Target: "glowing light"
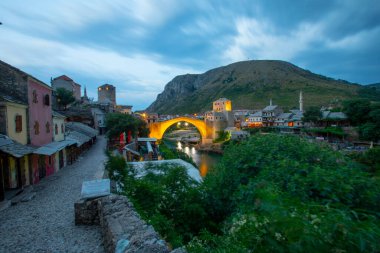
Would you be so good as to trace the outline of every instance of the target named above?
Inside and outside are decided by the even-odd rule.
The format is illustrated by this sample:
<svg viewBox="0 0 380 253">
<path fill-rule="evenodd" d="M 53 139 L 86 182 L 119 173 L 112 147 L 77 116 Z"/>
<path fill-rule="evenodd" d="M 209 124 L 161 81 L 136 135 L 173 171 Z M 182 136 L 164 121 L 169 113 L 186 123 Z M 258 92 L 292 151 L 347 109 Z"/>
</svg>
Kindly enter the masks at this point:
<svg viewBox="0 0 380 253">
<path fill-rule="evenodd" d="M 203 163 L 202 165 L 201 163 L 200 170 L 199 168 L 201 176 L 204 177 L 205 177 L 208 171 L 208 169 L 207 165 Z"/>
<path fill-rule="evenodd" d="M 188 122 L 185 122 L 185 126 L 188 126 L 189 125 Z"/>
<path fill-rule="evenodd" d="M 146 115 L 144 112 L 142 115 L 145 119 Z"/>
</svg>

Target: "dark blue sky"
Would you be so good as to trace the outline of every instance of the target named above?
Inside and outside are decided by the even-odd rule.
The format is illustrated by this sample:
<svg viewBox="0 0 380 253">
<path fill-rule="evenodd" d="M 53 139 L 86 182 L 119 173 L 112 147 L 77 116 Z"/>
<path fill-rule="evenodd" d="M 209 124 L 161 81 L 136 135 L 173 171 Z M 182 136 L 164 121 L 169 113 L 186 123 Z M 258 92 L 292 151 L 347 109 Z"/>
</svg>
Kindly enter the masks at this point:
<svg viewBox="0 0 380 253">
<path fill-rule="evenodd" d="M 65 74 L 87 88 L 89 95 L 97 99 L 96 87 L 106 83 L 114 84 L 117 89 L 117 103 L 122 104 L 132 104 L 136 110 L 146 108 L 163 89 L 165 84 L 177 75 L 189 73 L 202 73 L 212 68 L 247 59 L 275 59 L 287 61 L 316 73 L 361 84 L 380 82 L 380 2 L 373 0 L 352 1 L 348 0 L 277 0 L 263 0 L 259 1 L 245 0 L 192 0 L 114 0 L 110 1 L 98 0 L 87 1 L 69 0 L 36 0 L 32 1 L 16 0 L 1 0 L 0 5 L 0 20 L 3 24 L 0 28 L 0 59 L 9 63 L 27 72 L 48 83 L 50 78 Z"/>
</svg>

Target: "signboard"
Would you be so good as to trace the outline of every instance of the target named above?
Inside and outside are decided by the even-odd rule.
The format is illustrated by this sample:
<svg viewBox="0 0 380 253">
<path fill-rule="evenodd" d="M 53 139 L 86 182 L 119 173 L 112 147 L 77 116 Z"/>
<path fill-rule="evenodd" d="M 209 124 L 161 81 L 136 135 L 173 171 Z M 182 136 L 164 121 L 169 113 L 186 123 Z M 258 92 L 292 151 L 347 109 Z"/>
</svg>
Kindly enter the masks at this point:
<svg viewBox="0 0 380 253">
<path fill-rule="evenodd" d="M 98 179 L 100 180 L 86 181 L 82 182 L 81 199 L 85 199 L 94 198 L 110 195 L 110 180 L 108 179 Z"/>
</svg>

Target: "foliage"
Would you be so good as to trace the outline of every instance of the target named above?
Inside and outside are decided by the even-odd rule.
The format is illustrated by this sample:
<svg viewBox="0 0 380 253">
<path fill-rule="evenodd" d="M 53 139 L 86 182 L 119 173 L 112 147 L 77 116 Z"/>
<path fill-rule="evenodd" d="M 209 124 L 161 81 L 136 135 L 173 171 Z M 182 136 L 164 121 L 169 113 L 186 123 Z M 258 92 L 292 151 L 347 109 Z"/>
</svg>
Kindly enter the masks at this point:
<svg viewBox="0 0 380 253">
<path fill-rule="evenodd" d="M 221 164 L 206 176 L 203 187 L 209 216 L 218 224 L 224 224 L 221 235 L 206 232 L 193 239 L 188 246 L 189 252 L 246 252 L 250 251 L 267 252 L 336 252 L 340 251 L 361 252 L 375 252 L 379 250 L 380 228 L 378 224 L 380 191 L 378 181 L 365 173 L 354 163 L 340 154 L 329 149 L 293 136 L 263 135 L 255 135 L 245 142 L 227 147 Z"/>
<path fill-rule="evenodd" d="M 353 125 L 358 126 L 360 137 L 362 140 L 376 141 L 380 140 L 380 103 L 372 103 L 368 100 L 349 100 L 344 103 L 344 112 L 346 113 Z"/>
<path fill-rule="evenodd" d="M 106 128 L 108 129 L 107 134 L 108 138 L 112 139 L 114 138 L 118 138 L 123 131 L 127 134 L 130 130 L 133 136 L 148 136 L 149 132 L 149 130 L 147 127 L 146 122 L 138 118 L 128 114 L 115 113 L 111 113 L 106 115 Z"/>
<path fill-rule="evenodd" d="M 356 126 L 364 123 L 368 121 L 368 115 L 370 111 L 370 101 L 365 99 L 356 99 L 354 100 L 349 100 L 344 102 L 343 105 L 343 112 L 347 115 L 350 120 L 352 124 Z"/>
<path fill-rule="evenodd" d="M 126 166 L 126 162 L 124 158 L 124 157 L 118 155 L 118 156 L 111 155 L 111 153 L 110 152 L 106 152 L 106 154 L 108 158 L 105 164 L 105 169 L 108 173 L 108 177 L 113 180 L 117 180 L 116 181 L 123 179 L 126 175 L 126 169 L 125 171 Z"/>
<path fill-rule="evenodd" d="M 72 91 L 70 91 L 64 88 L 57 88 L 56 91 L 56 96 L 57 102 L 59 107 L 63 107 L 65 111 L 67 109 L 67 105 L 71 104 L 71 103 L 75 102 L 75 98 Z"/>
<path fill-rule="evenodd" d="M 177 166 L 159 165 L 161 166 L 148 166 L 144 169 L 148 172 L 143 178 L 135 178 L 135 171 L 131 168 L 125 167 L 121 173 L 117 171 L 124 176 L 120 180 L 123 184 L 123 191 L 133 203 L 135 207 L 143 218 L 147 220 L 161 235 L 166 240 L 171 243 L 173 247 L 179 247 L 185 242 L 189 241 L 202 228 L 206 227 L 209 222 L 206 216 L 206 213 L 203 207 L 202 196 L 198 187 L 198 183 L 191 178 L 187 173 L 186 168 Z"/>
<path fill-rule="evenodd" d="M 302 120 L 306 122 L 315 122 L 319 121 L 322 117 L 322 112 L 321 112 L 319 107 L 315 106 L 308 107 L 304 114 Z"/>
<path fill-rule="evenodd" d="M 358 90 L 358 94 L 360 97 L 374 101 L 380 101 L 380 90 L 375 87 L 377 86 L 373 86 L 367 87 L 369 86 L 365 86 Z"/>
<path fill-rule="evenodd" d="M 343 130 L 341 127 L 328 127 L 324 128 L 310 128 L 304 129 L 301 131 L 312 133 L 310 132 L 319 133 L 331 134 L 333 135 L 340 136 L 342 137 L 347 135 Z"/>
<path fill-rule="evenodd" d="M 218 143 L 223 142 L 229 140 L 231 136 L 229 132 L 227 131 L 217 131 L 217 133 L 218 137 L 212 141 L 215 143 Z"/>
<path fill-rule="evenodd" d="M 200 185 L 189 178 L 183 168 L 170 169 L 163 167 L 154 168 L 142 179 L 135 179 L 131 170 L 122 177 L 125 193 L 130 197 L 142 216 L 150 222 L 163 237 L 176 247 L 190 241 L 187 245 L 188 252 L 380 252 L 380 228 L 380 185 L 378 179 L 368 174 L 355 162 L 338 152 L 295 136 L 287 136 L 269 134 L 251 136 L 248 140 L 228 145 L 225 150 L 222 162 L 209 172 Z M 378 163 L 378 149 L 364 155 L 371 165 Z M 123 166 L 116 163 L 118 168 Z"/>
<path fill-rule="evenodd" d="M 355 160 L 362 164 L 366 166 L 366 171 L 370 172 L 376 176 L 380 176 L 380 147 L 375 147 L 377 148 L 372 148 L 363 153 L 358 153 L 356 152 L 351 155 Z"/>
</svg>

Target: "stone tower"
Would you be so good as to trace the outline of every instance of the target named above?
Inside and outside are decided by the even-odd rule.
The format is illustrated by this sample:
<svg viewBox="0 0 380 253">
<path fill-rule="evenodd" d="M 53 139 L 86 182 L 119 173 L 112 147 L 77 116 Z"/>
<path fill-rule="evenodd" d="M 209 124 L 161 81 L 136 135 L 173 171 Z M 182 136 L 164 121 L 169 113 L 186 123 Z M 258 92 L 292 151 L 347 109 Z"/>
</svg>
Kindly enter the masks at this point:
<svg viewBox="0 0 380 253">
<path fill-rule="evenodd" d="M 110 103 L 115 106 L 116 106 L 116 89 L 113 85 L 109 84 L 105 84 L 103 85 L 98 87 L 98 102 L 101 103 Z"/>
</svg>

